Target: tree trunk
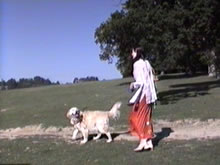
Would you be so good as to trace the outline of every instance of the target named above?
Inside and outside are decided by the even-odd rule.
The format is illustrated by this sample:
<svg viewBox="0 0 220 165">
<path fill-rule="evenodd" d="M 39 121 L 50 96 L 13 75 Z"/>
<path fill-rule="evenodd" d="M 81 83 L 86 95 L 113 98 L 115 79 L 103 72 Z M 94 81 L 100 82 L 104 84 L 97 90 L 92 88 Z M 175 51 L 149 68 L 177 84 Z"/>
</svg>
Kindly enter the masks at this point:
<svg viewBox="0 0 220 165">
<path fill-rule="evenodd" d="M 210 64 L 208 66 L 208 76 L 211 77 L 215 77 L 216 75 L 217 79 L 219 77 L 219 73 L 216 65 L 217 58 L 216 57 L 215 52 L 213 49 L 210 53 Z"/>
<path fill-rule="evenodd" d="M 214 64 L 210 64 L 209 66 L 208 64 L 208 75 L 209 77 L 213 77 L 216 76 L 216 72 L 215 65 Z"/>
<path fill-rule="evenodd" d="M 191 76 L 195 74 L 196 73 L 196 69 L 193 65 L 192 62 L 192 58 L 193 52 L 190 51 L 185 55 L 186 59 L 186 71 L 185 71 L 187 75 Z"/>
</svg>

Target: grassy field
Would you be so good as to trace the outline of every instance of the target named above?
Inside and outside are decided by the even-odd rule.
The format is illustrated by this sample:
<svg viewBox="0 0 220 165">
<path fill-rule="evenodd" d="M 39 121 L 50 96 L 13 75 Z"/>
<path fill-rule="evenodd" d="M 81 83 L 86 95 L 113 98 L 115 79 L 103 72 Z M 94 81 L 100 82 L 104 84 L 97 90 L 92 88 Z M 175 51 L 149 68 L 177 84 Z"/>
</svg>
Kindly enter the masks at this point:
<svg viewBox="0 0 220 165">
<path fill-rule="evenodd" d="M 12 141 L 3 140 L 0 144 L 1 152 L 1 163 L 23 163 L 38 164 L 73 165 L 81 164 L 86 165 L 92 165 L 96 164 L 101 165 L 116 165 L 121 164 L 128 165 L 132 165 L 136 164 L 141 165 L 149 164 L 153 165 L 157 165 L 161 164 L 166 165 L 170 164 L 175 165 L 218 165 L 220 162 L 220 140 L 204 141 L 199 141 L 195 140 L 189 141 L 178 141 L 166 142 L 162 141 L 155 149 L 153 152 L 147 152 L 135 153 L 132 149 L 136 147 L 137 143 L 124 141 L 108 144 L 103 141 L 94 142 L 90 142 L 83 146 L 77 145 L 70 145 L 62 141 L 52 139 L 52 140 L 45 139 L 34 137 L 35 138 L 24 139 L 20 139 Z"/>
<path fill-rule="evenodd" d="M 156 145 L 154 152 L 133 153 L 133 149 L 138 142 L 118 141 L 107 145 L 103 139 L 97 142 L 93 141 L 89 141 L 86 145 L 81 146 L 77 144 L 69 144 L 63 141 L 56 139 L 37 137 L 12 140 L 1 140 L 0 147 L 0 163 L 20 163 L 43 164 L 132 164 L 136 163 L 141 164 L 193 164 L 197 165 L 202 164 L 220 164 L 220 144 L 219 140 L 213 140 L 167 141 L 159 141 Z M 116 101 L 122 101 L 121 116 L 119 120 L 110 124 L 118 130 L 124 129 L 128 122 L 128 116 L 131 107 L 127 105 L 128 99 L 133 95 L 127 91 L 132 78 L 99 82 L 92 82 L 69 85 L 53 86 L 12 90 L 4 91 L 0 91 L 0 130 L 10 128 L 23 127 L 29 125 L 37 125 L 41 124 L 45 127 L 53 126 L 60 127 L 65 127 L 70 125 L 64 115 L 70 107 L 75 106 L 81 109 L 94 109 L 109 110 Z M 190 78 L 180 74 L 173 74 L 161 77 L 161 80 L 157 84 L 159 100 L 153 114 L 153 120 L 162 119 L 172 121 L 192 118 L 197 119 L 206 120 L 211 118 L 216 119 L 220 119 L 220 81 L 213 78 L 210 78 L 205 75 L 198 75 Z"/>
</svg>

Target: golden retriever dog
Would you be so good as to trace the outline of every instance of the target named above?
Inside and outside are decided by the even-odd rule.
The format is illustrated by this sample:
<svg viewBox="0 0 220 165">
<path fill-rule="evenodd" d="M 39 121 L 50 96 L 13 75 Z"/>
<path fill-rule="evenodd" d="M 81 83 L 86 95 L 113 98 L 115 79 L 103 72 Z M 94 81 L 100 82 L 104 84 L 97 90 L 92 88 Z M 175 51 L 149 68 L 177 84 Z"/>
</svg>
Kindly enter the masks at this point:
<svg viewBox="0 0 220 165">
<path fill-rule="evenodd" d="M 100 138 L 102 134 L 106 134 L 108 138 L 107 143 L 110 143 L 112 140 L 111 133 L 110 135 L 109 128 L 109 119 L 117 119 L 120 117 L 120 113 L 119 109 L 121 105 L 121 102 L 116 102 L 109 111 L 102 111 L 98 110 L 94 111 L 80 111 L 77 107 L 73 107 L 67 111 L 66 117 L 70 120 L 71 125 L 75 126 L 74 127 L 73 136 L 72 134 L 72 139 L 75 140 L 77 135 L 79 131 L 81 132 L 83 136 L 83 140 L 79 143 L 83 144 L 87 142 L 88 140 L 89 131 L 96 131 L 99 133 L 92 139 L 96 140 Z"/>
</svg>

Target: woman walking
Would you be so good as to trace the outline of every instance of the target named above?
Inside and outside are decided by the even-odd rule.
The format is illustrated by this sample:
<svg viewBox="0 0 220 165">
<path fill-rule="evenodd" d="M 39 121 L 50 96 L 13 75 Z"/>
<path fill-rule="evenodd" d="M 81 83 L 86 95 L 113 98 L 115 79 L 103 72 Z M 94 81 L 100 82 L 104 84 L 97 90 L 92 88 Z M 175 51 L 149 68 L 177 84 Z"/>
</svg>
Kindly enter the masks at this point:
<svg viewBox="0 0 220 165">
<path fill-rule="evenodd" d="M 151 118 L 152 116 L 152 108 L 154 103 L 157 99 L 155 88 L 154 81 L 153 69 L 148 61 L 144 61 L 142 57 L 143 56 L 143 52 L 142 48 L 137 48 L 134 50 L 133 48 L 132 51 L 133 67 L 133 76 L 135 80 L 135 82 L 130 83 L 130 89 L 132 90 L 137 89 L 137 90 L 133 96 L 129 101 L 129 104 L 133 104 L 132 111 L 129 117 L 130 125 L 130 131 L 132 135 L 140 137 L 139 138 L 140 142 L 137 148 L 134 149 L 134 151 L 151 150 L 153 150 L 152 137 L 153 139 L 153 127 Z"/>
</svg>

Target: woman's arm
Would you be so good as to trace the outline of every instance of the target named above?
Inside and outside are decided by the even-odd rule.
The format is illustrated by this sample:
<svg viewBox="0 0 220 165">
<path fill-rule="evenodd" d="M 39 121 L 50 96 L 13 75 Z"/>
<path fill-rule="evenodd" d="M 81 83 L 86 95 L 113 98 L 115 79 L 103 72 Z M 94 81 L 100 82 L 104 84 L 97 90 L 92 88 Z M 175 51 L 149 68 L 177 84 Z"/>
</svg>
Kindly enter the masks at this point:
<svg viewBox="0 0 220 165">
<path fill-rule="evenodd" d="M 130 89 L 136 89 L 143 85 L 144 83 L 144 77 L 143 70 L 144 72 L 143 67 L 142 65 L 134 65 L 134 69 L 133 74 L 135 81 L 134 83 L 133 81 L 130 85 Z"/>
</svg>

